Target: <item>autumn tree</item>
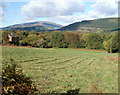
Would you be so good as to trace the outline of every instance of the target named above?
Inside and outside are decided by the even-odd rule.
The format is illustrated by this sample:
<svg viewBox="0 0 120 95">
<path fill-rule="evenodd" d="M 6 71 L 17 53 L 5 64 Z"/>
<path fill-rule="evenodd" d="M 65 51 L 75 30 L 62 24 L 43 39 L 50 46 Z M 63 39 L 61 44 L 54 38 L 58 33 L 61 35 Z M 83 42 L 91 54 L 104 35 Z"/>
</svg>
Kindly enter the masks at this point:
<svg viewBox="0 0 120 95">
<path fill-rule="evenodd" d="M 71 32 L 67 32 L 65 33 L 64 34 L 65 42 L 68 43 L 68 47 L 72 48 L 76 48 L 78 46 L 76 44 L 79 40 L 79 35 L 76 33 Z"/>
</svg>

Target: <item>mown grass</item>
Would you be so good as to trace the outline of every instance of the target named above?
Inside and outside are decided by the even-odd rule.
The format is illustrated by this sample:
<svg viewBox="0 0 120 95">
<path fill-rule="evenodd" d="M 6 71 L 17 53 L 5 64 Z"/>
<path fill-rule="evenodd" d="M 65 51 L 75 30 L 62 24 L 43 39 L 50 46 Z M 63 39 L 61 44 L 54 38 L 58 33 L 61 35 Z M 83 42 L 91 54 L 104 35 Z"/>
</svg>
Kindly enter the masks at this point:
<svg viewBox="0 0 120 95">
<path fill-rule="evenodd" d="M 4 60 L 9 61 L 9 59 L 13 59 L 19 64 L 23 67 L 24 73 L 28 75 L 28 76 L 32 76 L 33 79 L 37 85 L 37 87 L 40 91 L 47 92 L 53 91 L 60 92 L 65 92 L 69 90 L 74 89 L 80 88 L 80 93 L 90 93 L 98 91 L 100 91 L 104 93 L 117 93 L 118 91 L 118 62 L 115 60 L 106 59 L 105 57 L 117 56 L 117 54 L 109 54 L 105 52 L 89 51 L 84 51 L 68 49 L 61 49 L 53 48 L 49 49 L 35 48 L 7 47 L 3 47 L 3 53 L 2 51 L 3 59 Z"/>
</svg>

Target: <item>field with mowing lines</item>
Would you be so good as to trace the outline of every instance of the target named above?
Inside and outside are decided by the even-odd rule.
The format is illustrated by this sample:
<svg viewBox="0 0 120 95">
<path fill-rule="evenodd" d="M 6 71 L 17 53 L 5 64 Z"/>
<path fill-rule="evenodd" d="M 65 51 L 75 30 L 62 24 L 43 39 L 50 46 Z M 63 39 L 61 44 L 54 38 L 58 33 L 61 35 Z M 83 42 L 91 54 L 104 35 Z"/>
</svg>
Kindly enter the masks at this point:
<svg viewBox="0 0 120 95">
<path fill-rule="evenodd" d="M 118 91 L 118 64 L 117 60 L 114 60 L 106 59 L 106 57 L 117 57 L 117 54 L 109 54 L 105 52 L 93 51 L 88 51 L 82 50 L 84 51 L 79 50 L 69 49 L 61 49 L 53 48 L 49 49 L 35 48 L 14 47 L 13 47 L 3 47 L 3 53 L 2 51 L 3 56 L 3 60 L 9 61 L 10 59 L 14 59 L 17 63 L 21 65 L 24 71 L 24 72 L 27 76 L 31 76 L 37 85 L 37 87 L 40 91 L 47 92 L 53 91 L 60 92 L 65 92 L 68 90 L 80 88 L 80 93 L 91 93 L 95 92 L 112 93 L 117 93 Z"/>
</svg>

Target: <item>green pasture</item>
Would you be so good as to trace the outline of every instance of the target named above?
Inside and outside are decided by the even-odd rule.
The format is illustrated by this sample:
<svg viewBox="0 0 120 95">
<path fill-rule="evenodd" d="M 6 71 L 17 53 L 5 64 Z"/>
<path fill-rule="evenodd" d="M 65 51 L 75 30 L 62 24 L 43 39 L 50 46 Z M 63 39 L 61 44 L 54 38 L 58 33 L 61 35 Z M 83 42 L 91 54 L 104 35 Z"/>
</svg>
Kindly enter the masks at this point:
<svg viewBox="0 0 120 95">
<path fill-rule="evenodd" d="M 110 54 L 105 52 L 89 51 L 85 51 L 69 49 L 63 49 L 53 48 L 49 49 L 35 48 L 12 47 L 2 47 L 2 54 L 3 60 L 8 61 L 13 58 L 15 62 L 21 65 L 25 74 L 32 77 L 38 89 L 42 92 L 49 92 L 53 91 L 58 92 L 65 92 L 69 90 L 74 89 L 80 88 L 80 93 L 91 93 L 96 91 L 101 91 L 104 93 L 117 93 L 118 91 L 118 64 L 117 60 L 111 60 L 106 58 L 109 57 L 117 57 L 117 54 Z"/>
</svg>

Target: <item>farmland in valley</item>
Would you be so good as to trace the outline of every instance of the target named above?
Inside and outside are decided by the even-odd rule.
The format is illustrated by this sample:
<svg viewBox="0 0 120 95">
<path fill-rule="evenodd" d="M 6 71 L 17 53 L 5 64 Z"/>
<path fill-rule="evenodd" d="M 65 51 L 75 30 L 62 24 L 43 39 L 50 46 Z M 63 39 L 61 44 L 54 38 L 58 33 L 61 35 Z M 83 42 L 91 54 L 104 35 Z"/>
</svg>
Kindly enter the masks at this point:
<svg viewBox="0 0 120 95">
<path fill-rule="evenodd" d="M 112 60 L 108 58 L 113 57 L 117 57 L 117 53 L 111 54 L 105 52 L 95 51 L 76 50 L 72 49 L 63 49 L 53 48 L 49 49 L 35 48 L 15 47 L 3 47 L 2 54 L 3 60 L 8 61 L 13 58 L 15 62 L 22 66 L 23 69 L 25 74 L 32 77 L 36 84 L 38 89 L 41 91 L 46 92 L 54 91 L 59 92 L 65 92 L 69 90 L 74 89 L 80 88 L 80 93 L 84 93 L 95 92 L 100 91 L 104 93 L 117 93 L 118 89 L 118 64 L 117 60 Z"/>
</svg>

